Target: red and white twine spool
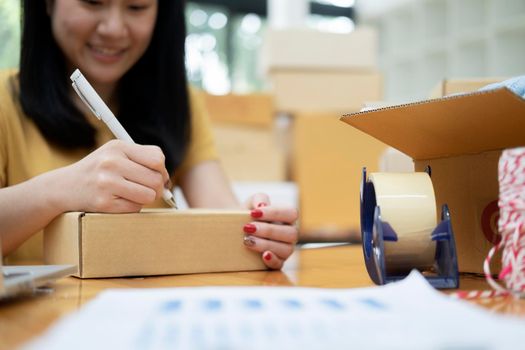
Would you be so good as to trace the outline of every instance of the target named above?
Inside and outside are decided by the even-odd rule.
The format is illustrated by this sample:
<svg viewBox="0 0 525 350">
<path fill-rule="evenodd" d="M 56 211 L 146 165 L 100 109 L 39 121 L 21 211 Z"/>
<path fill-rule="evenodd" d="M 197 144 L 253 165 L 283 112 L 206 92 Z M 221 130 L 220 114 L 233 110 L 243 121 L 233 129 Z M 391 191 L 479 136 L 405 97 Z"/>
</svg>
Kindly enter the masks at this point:
<svg viewBox="0 0 525 350">
<path fill-rule="evenodd" d="M 507 294 L 524 297 L 525 293 L 525 147 L 505 150 L 500 158 L 499 165 L 499 200 L 500 218 L 498 223 L 499 231 L 502 237 L 501 241 L 490 250 L 484 262 L 484 270 L 487 281 L 498 295 Z M 494 280 L 490 271 L 490 262 L 494 254 L 502 248 L 502 269 L 498 278 L 506 283 L 504 287 Z"/>
</svg>

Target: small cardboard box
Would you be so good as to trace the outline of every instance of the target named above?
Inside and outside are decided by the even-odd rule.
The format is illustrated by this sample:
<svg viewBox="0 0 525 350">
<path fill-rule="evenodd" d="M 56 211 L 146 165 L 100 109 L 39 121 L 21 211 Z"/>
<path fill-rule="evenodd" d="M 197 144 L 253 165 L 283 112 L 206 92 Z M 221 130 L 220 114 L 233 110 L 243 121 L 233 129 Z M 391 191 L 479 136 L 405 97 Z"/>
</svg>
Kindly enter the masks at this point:
<svg viewBox="0 0 525 350">
<path fill-rule="evenodd" d="M 273 69 L 270 73 L 275 99 L 276 109 L 281 112 L 341 112 L 361 109 L 366 102 L 382 100 L 383 82 L 382 76 L 379 72 L 371 71 L 342 70 L 330 69 L 321 70 L 293 69 Z"/>
<path fill-rule="evenodd" d="M 437 84 L 430 94 L 429 98 L 438 98 L 454 94 L 470 92 L 474 92 L 487 85 L 504 80 L 505 79 L 485 78 L 472 78 L 468 79 L 447 79 L 443 80 Z"/>
<path fill-rule="evenodd" d="M 266 31 L 261 52 L 261 68 L 265 73 L 274 69 L 324 69 L 328 68 L 339 70 L 351 69 L 358 70 L 372 70 L 377 69 L 378 36 L 376 30 L 370 27 L 359 27 L 350 34 L 329 33 L 311 29 L 270 29 Z"/>
<path fill-rule="evenodd" d="M 235 94 L 221 95 L 213 95 L 202 92 L 203 99 L 210 118 L 215 123 L 222 123 L 265 128 L 268 129 L 273 127 L 275 110 L 274 103 L 272 95 L 262 93 L 242 95 Z"/>
<path fill-rule="evenodd" d="M 498 239 L 497 224 L 499 213 L 497 204 L 499 188 L 498 179 L 498 162 L 502 149 L 525 146 L 525 101 L 504 87 L 496 90 L 459 95 L 347 115 L 342 120 L 410 156 L 414 159 L 416 171 L 423 171 L 427 165 L 431 165 L 431 176 L 435 191 L 439 214 L 442 203 L 449 205 L 456 242 L 460 272 L 483 273 L 483 261 L 494 241 Z M 494 271 L 498 270 L 498 259 L 494 259 Z"/>
<path fill-rule="evenodd" d="M 111 214 L 72 212 L 61 215 L 46 228 L 44 234 L 44 256 L 46 264 L 71 264 L 79 266 L 75 276 L 82 278 L 92 278 L 196 273 L 259 270 L 265 269 L 260 255 L 247 249 L 243 244 L 243 225 L 251 221 L 248 211 L 173 210 L 169 209 L 149 209 L 139 213 L 125 214 Z"/>
<path fill-rule="evenodd" d="M 350 231 L 358 232 L 360 225 L 359 198 L 359 187 L 363 165 L 368 164 L 371 170 L 378 171 L 380 154 L 387 148 L 385 144 L 358 130 L 346 128 L 342 128 L 339 120 L 340 114 L 332 113 L 299 113 L 294 115 L 293 132 L 292 165 L 292 178 L 299 186 L 300 202 L 299 209 L 302 241 L 323 240 L 343 240 L 348 238 Z"/>
<path fill-rule="evenodd" d="M 213 130 L 217 152 L 218 150 L 220 160 L 226 173 L 230 179 L 237 181 L 285 181 L 287 172 L 286 165 L 286 153 L 284 147 L 280 147 L 275 129 L 267 129 L 237 125 L 225 125 L 213 124 Z"/>
</svg>

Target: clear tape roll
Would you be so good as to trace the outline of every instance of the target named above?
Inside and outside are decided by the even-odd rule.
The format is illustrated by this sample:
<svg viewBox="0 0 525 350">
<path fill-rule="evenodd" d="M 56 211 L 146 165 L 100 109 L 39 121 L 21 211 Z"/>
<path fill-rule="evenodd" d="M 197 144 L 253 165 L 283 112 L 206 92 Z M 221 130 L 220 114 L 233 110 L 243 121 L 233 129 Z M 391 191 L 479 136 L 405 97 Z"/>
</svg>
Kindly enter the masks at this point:
<svg viewBox="0 0 525 350">
<path fill-rule="evenodd" d="M 435 261 L 436 244 L 430 237 L 437 224 L 436 208 L 434 191 L 430 177 L 427 173 L 371 173 L 367 179 L 374 184 L 376 203 L 380 208 L 382 221 L 389 223 L 399 237 L 396 242 L 384 242 L 385 266 L 388 273 L 404 273 L 414 268 L 425 270 L 431 267 Z"/>
</svg>

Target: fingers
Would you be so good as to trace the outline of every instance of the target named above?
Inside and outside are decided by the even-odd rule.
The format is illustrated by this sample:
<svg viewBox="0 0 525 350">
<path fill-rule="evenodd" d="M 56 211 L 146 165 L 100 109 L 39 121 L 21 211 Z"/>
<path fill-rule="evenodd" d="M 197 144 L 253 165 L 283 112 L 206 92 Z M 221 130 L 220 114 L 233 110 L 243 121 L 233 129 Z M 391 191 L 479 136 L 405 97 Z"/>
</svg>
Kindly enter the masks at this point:
<svg viewBox="0 0 525 350">
<path fill-rule="evenodd" d="M 257 193 L 250 198 L 248 202 L 248 209 L 253 209 L 258 208 L 265 207 L 270 205 L 270 201 L 269 196 L 263 193 Z"/>
<path fill-rule="evenodd" d="M 120 211 L 129 209 L 122 209 L 122 204 L 117 202 L 118 198 L 135 204 L 140 206 L 154 201 L 156 197 L 156 192 L 152 189 L 144 186 L 124 179 L 118 175 L 110 172 L 97 172 L 88 183 L 89 192 L 92 197 L 91 204 L 89 206 L 93 211 L 108 212 L 115 210 Z"/>
<path fill-rule="evenodd" d="M 256 252 L 263 253 L 267 251 L 271 251 L 274 256 L 282 260 L 286 260 L 294 251 L 294 246 L 293 244 L 274 241 L 258 237 L 254 235 L 246 235 L 244 239 L 244 243 L 247 248 Z"/>
<path fill-rule="evenodd" d="M 263 206 L 252 210 L 251 213 L 252 218 L 262 221 L 276 222 L 280 222 L 290 224 L 294 223 L 298 217 L 298 213 L 295 208 L 266 206 L 268 207 Z"/>
<path fill-rule="evenodd" d="M 282 268 L 284 263 L 284 260 L 276 256 L 271 251 L 267 251 L 262 254 L 263 263 L 264 262 L 267 267 L 271 269 L 278 270 Z"/>
<path fill-rule="evenodd" d="M 102 177 L 102 183 L 109 178 L 115 180 L 111 185 L 116 186 L 115 194 L 124 198 L 138 203 L 145 204 L 149 203 L 161 197 L 164 189 L 164 184 L 169 181 L 168 173 L 164 166 L 165 159 L 160 148 L 153 146 L 144 146 L 127 143 L 117 140 L 113 140 L 102 146 L 98 155 L 97 166 L 99 177 Z"/>
<path fill-rule="evenodd" d="M 271 245 L 271 241 L 267 241 L 253 236 L 245 236 L 244 242 L 248 249 L 258 252 L 262 253 L 261 257 L 264 263 L 268 268 L 275 269 L 281 269 L 284 263 L 284 262 L 293 251 L 293 248 L 290 244 L 288 248 L 284 247 L 281 249 L 290 251 L 286 257 L 281 257 L 277 255 L 273 252 L 269 250 L 264 250 L 265 246 Z M 286 247 L 286 244 L 280 244 Z"/>
<path fill-rule="evenodd" d="M 298 236 L 298 231 L 296 226 L 275 224 L 263 222 L 252 222 L 245 225 L 243 229 L 246 234 L 254 235 L 258 237 L 280 242 L 294 244 L 297 242 Z"/>
<path fill-rule="evenodd" d="M 129 212 L 138 211 L 142 205 L 151 203 L 162 196 L 165 184 L 169 177 L 164 165 L 164 156 L 159 148 L 155 146 L 144 146 L 128 143 L 118 140 L 112 140 L 88 155 L 80 161 L 65 169 L 69 174 L 69 178 L 75 179 L 73 182 L 75 194 L 68 203 L 68 207 L 72 210 L 81 210 L 101 212 Z"/>
<path fill-rule="evenodd" d="M 269 205 L 270 201 L 267 195 L 263 194 L 255 194 L 250 201 L 252 210 L 251 215 L 256 221 L 246 224 L 243 229 L 246 235 L 244 239 L 244 243 L 248 249 L 261 253 L 264 262 L 270 269 L 280 269 L 285 261 L 293 252 L 295 244 L 298 238 L 298 233 L 297 229 L 294 225 L 297 219 L 298 215 L 296 208 L 282 207 L 274 207 Z"/>
<path fill-rule="evenodd" d="M 129 187 L 130 191 L 133 187 L 135 191 L 139 193 L 149 193 L 148 197 L 153 193 L 153 198 L 146 198 L 144 200 L 148 202 L 139 201 L 139 203 L 146 203 L 154 200 L 162 197 L 165 182 L 161 174 L 158 172 L 140 165 L 127 159 L 121 159 L 115 163 L 115 170 L 120 174 L 124 174 L 121 176 L 129 182 L 130 182 Z M 136 184 L 141 186 L 135 188 L 131 184 Z M 128 199 L 136 201 L 138 199 L 128 198 Z"/>
<path fill-rule="evenodd" d="M 115 198 L 112 202 L 111 204 L 105 212 L 110 213 L 131 213 L 138 212 L 142 209 L 142 205 L 133 202 L 125 199 L 119 198 Z"/>
<path fill-rule="evenodd" d="M 275 269 L 280 269 L 285 261 L 293 252 L 298 234 L 297 230 L 294 226 L 274 224 L 262 222 L 253 222 L 245 225 L 243 229 L 246 234 L 244 238 L 244 243 L 248 249 L 262 253 L 263 262 L 270 268 Z"/>
<path fill-rule="evenodd" d="M 158 146 L 148 145 L 142 145 L 134 144 L 118 140 L 112 140 L 102 147 L 114 148 L 118 148 L 132 161 L 145 167 L 158 172 L 161 174 L 165 183 L 169 181 L 169 175 L 165 167 L 165 157 L 162 151 Z"/>
</svg>

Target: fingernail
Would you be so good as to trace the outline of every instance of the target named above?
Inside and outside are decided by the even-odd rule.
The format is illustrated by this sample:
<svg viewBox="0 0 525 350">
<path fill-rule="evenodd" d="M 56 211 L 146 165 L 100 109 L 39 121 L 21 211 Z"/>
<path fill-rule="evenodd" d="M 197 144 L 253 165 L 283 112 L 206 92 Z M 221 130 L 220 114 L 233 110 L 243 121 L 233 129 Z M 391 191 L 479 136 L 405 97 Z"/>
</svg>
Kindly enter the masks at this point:
<svg viewBox="0 0 525 350">
<path fill-rule="evenodd" d="M 263 254 L 263 259 L 267 261 L 270 261 L 272 258 L 272 256 L 270 252 L 268 251 L 264 253 Z"/>
<path fill-rule="evenodd" d="M 258 209 L 255 209 L 251 211 L 251 216 L 254 218 L 261 218 L 263 216 L 263 212 L 262 211 Z"/>
<path fill-rule="evenodd" d="M 257 205 L 258 208 L 265 207 L 267 206 L 267 204 L 263 202 L 262 202 L 258 204 Z"/>
<path fill-rule="evenodd" d="M 253 237 L 251 236 L 244 236 L 243 243 L 244 241 L 244 245 L 249 246 L 250 246 L 250 247 L 255 245 L 256 243 Z"/>
<path fill-rule="evenodd" d="M 255 225 L 251 224 L 246 224 L 245 226 L 244 224 L 243 231 L 246 233 L 255 233 L 257 229 L 257 227 Z"/>
</svg>

